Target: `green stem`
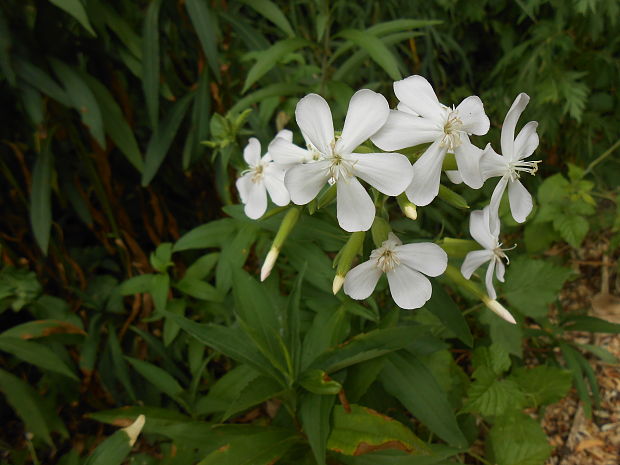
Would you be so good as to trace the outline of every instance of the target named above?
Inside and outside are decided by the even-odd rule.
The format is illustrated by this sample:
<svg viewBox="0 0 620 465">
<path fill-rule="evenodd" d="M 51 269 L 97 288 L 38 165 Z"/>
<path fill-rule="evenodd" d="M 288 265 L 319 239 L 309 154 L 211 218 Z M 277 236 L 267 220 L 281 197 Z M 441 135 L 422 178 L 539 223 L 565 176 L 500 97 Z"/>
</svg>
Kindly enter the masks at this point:
<svg viewBox="0 0 620 465">
<path fill-rule="evenodd" d="M 618 139 L 611 147 L 590 163 L 584 171 L 583 176 L 587 175 L 592 169 L 603 161 L 617 149 L 620 145 L 620 139 Z"/>
<path fill-rule="evenodd" d="M 470 451 L 466 452 L 466 453 L 480 462 L 481 462 L 485 465 L 494 465 L 489 461 L 487 460 L 473 452 Z"/>
</svg>

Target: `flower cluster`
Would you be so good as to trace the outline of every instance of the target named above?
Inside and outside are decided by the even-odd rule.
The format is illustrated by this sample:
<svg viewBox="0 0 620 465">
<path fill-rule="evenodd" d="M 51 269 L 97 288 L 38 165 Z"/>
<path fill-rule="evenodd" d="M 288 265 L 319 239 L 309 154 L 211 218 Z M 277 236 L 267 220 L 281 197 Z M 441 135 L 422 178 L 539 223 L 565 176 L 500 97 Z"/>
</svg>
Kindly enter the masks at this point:
<svg viewBox="0 0 620 465">
<path fill-rule="evenodd" d="M 368 89 L 359 90 L 351 98 L 341 133 L 335 132 L 330 107 L 320 95 L 310 93 L 298 102 L 295 113 L 306 147 L 295 146 L 291 131 L 280 131 L 269 145 L 267 154 L 261 158 L 259 140 L 251 138 L 243 154 L 249 167 L 236 182 L 247 216 L 255 219 L 263 216 L 267 207 L 267 192 L 276 205 L 283 206 L 290 202 L 303 206 L 314 200 L 326 185 L 335 186 L 337 219 L 341 228 L 352 233 L 369 230 L 375 220 L 375 203 L 360 180 L 387 196 L 404 195 L 414 206 L 429 205 L 439 194 L 441 173 L 447 153 L 453 154 L 457 169 L 445 171 L 453 183 L 463 183 L 477 190 L 490 178 L 499 177 L 488 206 L 471 214 L 470 234 L 485 249 L 469 252 L 460 270 L 467 280 L 479 266 L 489 261 L 485 282 L 491 308 L 498 308 L 493 282 L 493 273 L 503 282 L 506 255 L 499 242 L 499 205 L 506 188 L 513 219 L 523 223 L 532 209 L 532 197 L 519 180 L 522 173 L 536 174 L 538 161 L 525 161 L 538 146 L 537 122 L 528 122 L 515 137 L 516 124 L 530 99 L 525 93 L 519 94 L 507 114 L 501 132 L 501 155 L 495 152 L 490 144 L 481 150 L 470 141 L 470 136 L 486 134 L 491 126 L 482 102 L 478 96 L 467 97 L 460 104 L 451 107 L 440 103 L 431 85 L 424 77 L 415 75 L 394 83 L 394 92 L 399 101 L 396 109 L 391 110 L 384 96 Z M 397 305 L 406 309 L 420 308 L 430 299 L 432 289 L 427 276 L 439 276 L 446 270 L 448 259 L 443 249 L 432 243 L 403 244 L 391 231 L 379 248 L 372 251 L 369 260 L 353 268 L 333 287 L 336 293 L 344 283 L 344 292 L 355 300 L 370 297 L 382 273 L 386 274 L 391 293 Z M 423 144 L 429 144 L 413 164 L 408 157 L 398 151 Z M 268 275 L 277 253 L 272 251 L 269 270 L 263 268 L 262 279 Z M 503 318 L 515 322 L 507 312 L 499 312 Z M 368 144 L 360 151 L 360 146 L 370 140 L 374 145 Z"/>
</svg>

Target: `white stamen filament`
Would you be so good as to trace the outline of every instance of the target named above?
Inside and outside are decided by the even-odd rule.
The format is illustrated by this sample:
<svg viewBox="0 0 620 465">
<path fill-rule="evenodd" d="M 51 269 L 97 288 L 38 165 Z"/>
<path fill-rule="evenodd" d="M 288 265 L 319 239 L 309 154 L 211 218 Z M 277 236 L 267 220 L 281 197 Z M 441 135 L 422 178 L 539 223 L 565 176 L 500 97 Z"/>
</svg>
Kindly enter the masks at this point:
<svg viewBox="0 0 620 465">
<path fill-rule="evenodd" d="M 506 260 L 506 264 L 509 265 L 510 263 L 509 257 L 505 254 L 505 251 L 513 250 L 517 245 L 518 244 L 514 244 L 512 247 L 508 248 L 502 248 L 503 243 L 498 243 L 494 250 L 493 251 L 495 255 L 494 258 L 496 261 L 500 261 L 504 258 Z"/>
<path fill-rule="evenodd" d="M 518 161 L 513 161 L 508 163 L 507 170 L 506 174 L 509 176 L 511 181 L 515 181 L 520 178 L 520 172 L 524 172 L 533 175 L 535 175 L 538 170 L 538 164 L 541 163 L 541 160 L 531 161 L 526 161 L 520 160 Z"/>
</svg>

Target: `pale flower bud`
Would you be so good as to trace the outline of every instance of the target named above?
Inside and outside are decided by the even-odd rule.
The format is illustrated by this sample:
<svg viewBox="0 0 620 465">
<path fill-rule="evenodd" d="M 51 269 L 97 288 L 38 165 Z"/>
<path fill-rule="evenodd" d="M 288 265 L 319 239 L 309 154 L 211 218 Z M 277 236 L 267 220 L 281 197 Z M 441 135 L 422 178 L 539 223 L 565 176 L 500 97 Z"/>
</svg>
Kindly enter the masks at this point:
<svg viewBox="0 0 620 465">
<path fill-rule="evenodd" d="M 492 311 L 500 317 L 506 321 L 512 324 L 516 324 L 516 321 L 509 311 L 500 303 L 496 300 L 492 299 L 484 294 L 482 298 L 483 303 Z"/>
</svg>

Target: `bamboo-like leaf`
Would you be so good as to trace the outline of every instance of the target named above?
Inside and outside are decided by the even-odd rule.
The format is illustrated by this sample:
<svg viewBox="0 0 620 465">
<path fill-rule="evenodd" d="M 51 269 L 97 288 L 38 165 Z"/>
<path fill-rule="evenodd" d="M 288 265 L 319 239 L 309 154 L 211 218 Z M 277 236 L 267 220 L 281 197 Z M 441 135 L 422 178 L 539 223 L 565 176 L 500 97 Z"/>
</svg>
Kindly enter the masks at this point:
<svg viewBox="0 0 620 465">
<path fill-rule="evenodd" d="M 473 347 L 473 337 L 462 313 L 458 307 L 451 298 L 437 281 L 431 279 L 432 285 L 432 297 L 424 306 L 440 319 L 445 326 L 449 329 L 464 343 L 469 347 Z"/>
<path fill-rule="evenodd" d="M 45 255 L 47 253 L 52 222 L 51 185 L 53 157 L 47 144 L 43 147 L 43 151 L 38 154 L 33 171 L 30 204 L 30 219 L 36 241 Z"/>
<path fill-rule="evenodd" d="M 301 400 L 299 411 L 300 418 L 304 431 L 308 438 L 313 454 L 318 465 L 325 465 L 325 456 L 327 447 L 327 443 L 331 430 L 330 419 L 333 406 L 335 402 L 335 396 L 307 393 Z"/>
<path fill-rule="evenodd" d="M 71 102 L 68 95 L 66 93 L 47 73 L 29 62 L 18 60 L 15 64 L 16 71 L 21 78 L 47 96 L 66 106 L 71 106 Z"/>
<path fill-rule="evenodd" d="M 348 29 L 341 32 L 337 35 L 351 41 L 361 48 L 367 51 L 369 55 L 380 67 L 384 69 L 391 79 L 399 81 L 402 77 L 398 68 L 398 64 L 393 54 L 382 40 L 373 35 L 363 31 L 352 29 Z"/>
<path fill-rule="evenodd" d="M 43 369 L 58 373 L 77 381 L 78 377 L 75 374 L 57 354 L 45 345 L 15 337 L 0 336 L 0 351 L 7 352 L 26 362 L 37 366 Z"/>
<path fill-rule="evenodd" d="M 145 159 L 144 168 L 142 174 L 142 186 L 148 186 L 160 167 L 177 133 L 179 127 L 194 96 L 194 93 L 190 93 L 185 96 L 176 102 L 162 122 L 157 128 L 148 144 Z"/>
<path fill-rule="evenodd" d="M 142 156 L 133 132 L 124 117 L 120 108 L 113 97 L 103 84 L 93 77 L 85 75 L 84 78 L 92 91 L 99 105 L 101 112 L 104 126 L 106 131 L 110 137 L 127 159 L 137 170 L 141 172 L 143 168 L 143 163 Z"/>
<path fill-rule="evenodd" d="M 154 0 L 149 4 L 143 26 L 142 49 L 143 60 L 142 63 L 142 85 L 145 97 L 147 111 L 152 128 L 156 129 L 158 124 L 159 116 L 159 75 L 160 71 L 159 40 L 159 12 L 162 0 Z"/>
<path fill-rule="evenodd" d="M 70 15 L 74 17 L 84 28 L 94 36 L 97 36 L 91 25 L 85 9 L 82 3 L 78 0 L 48 0 L 53 4 L 62 9 Z"/>
<path fill-rule="evenodd" d="M 242 93 L 244 93 L 257 81 L 268 72 L 283 58 L 287 55 L 301 48 L 311 44 L 308 40 L 300 38 L 291 38 L 277 42 L 267 50 L 256 53 L 257 61 L 249 71 L 245 81 Z"/>
<path fill-rule="evenodd" d="M 217 40 L 217 35 L 215 29 L 215 23 L 211 17 L 211 13 L 207 2 L 203 0 L 186 0 L 186 7 L 191 21 L 198 36 L 204 53 L 210 68 L 218 81 L 221 79 L 218 61 Z"/>
<path fill-rule="evenodd" d="M 181 404 L 185 406 L 184 400 L 180 397 L 183 392 L 183 387 L 179 384 L 175 378 L 171 376 L 168 372 L 157 366 L 142 360 L 136 359 L 131 357 L 125 356 L 125 358 L 145 379 L 162 392 L 166 394 Z"/>
<path fill-rule="evenodd" d="M 81 117 L 83 124 L 88 127 L 90 132 L 93 137 L 102 148 L 105 147 L 105 141 L 102 116 L 97 102 L 92 92 L 78 73 L 70 67 L 58 60 L 53 59 L 51 63 L 54 70 L 59 79 L 64 85 L 65 91 L 69 98 L 73 108 L 77 110 Z"/>
<path fill-rule="evenodd" d="M 274 24 L 290 37 L 294 37 L 295 34 L 289 22 L 284 14 L 276 4 L 269 0 L 241 0 L 241 2 L 251 7 L 258 13 L 263 16 Z"/>
</svg>

